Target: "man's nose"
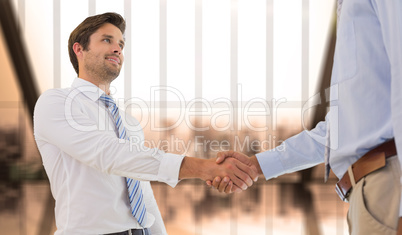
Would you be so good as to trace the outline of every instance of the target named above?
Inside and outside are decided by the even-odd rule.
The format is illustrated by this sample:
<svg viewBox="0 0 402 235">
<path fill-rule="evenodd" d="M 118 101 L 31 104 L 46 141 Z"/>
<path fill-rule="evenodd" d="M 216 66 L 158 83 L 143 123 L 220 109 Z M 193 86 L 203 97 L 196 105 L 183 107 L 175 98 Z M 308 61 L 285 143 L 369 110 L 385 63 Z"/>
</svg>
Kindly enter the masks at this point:
<svg viewBox="0 0 402 235">
<path fill-rule="evenodd" d="M 122 47 L 121 49 L 120 45 L 116 44 L 113 46 L 113 53 L 118 54 L 120 55 L 122 52 Z"/>
<path fill-rule="evenodd" d="M 122 49 L 118 50 L 120 49 L 116 49 L 112 52 L 115 54 L 116 54 L 120 55 L 122 51 L 120 50 Z"/>
</svg>

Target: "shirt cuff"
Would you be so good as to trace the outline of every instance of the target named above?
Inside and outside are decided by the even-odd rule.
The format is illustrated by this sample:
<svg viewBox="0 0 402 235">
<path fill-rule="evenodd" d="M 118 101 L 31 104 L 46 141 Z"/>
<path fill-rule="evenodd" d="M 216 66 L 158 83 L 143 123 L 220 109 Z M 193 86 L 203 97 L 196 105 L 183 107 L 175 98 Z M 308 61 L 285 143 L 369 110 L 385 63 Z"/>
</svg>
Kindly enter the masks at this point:
<svg viewBox="0 0 402 235">
<path fill-rule="evenodd" d="M 274 149 L 269 151 L 268 151 L 257 154 L 256 153 L 256 157 L 259 163 L 265 178 L 268 180 L 272 178 L 275 178 L 285 173 L 285 171 L 280 160 L 280 154 Z"/>
<path fill-rule="evenodd" d="M 167 184 L 172 187 L 174 187 L 178 184 L 179 180 L 179 174 L 181 165 L 184 158 L 184 156 L 175 154 L 167 153 L 165 153 L 162 158 L 159 169 L 158 176 L 158 181 L 163 182 Z"/>
</svg>

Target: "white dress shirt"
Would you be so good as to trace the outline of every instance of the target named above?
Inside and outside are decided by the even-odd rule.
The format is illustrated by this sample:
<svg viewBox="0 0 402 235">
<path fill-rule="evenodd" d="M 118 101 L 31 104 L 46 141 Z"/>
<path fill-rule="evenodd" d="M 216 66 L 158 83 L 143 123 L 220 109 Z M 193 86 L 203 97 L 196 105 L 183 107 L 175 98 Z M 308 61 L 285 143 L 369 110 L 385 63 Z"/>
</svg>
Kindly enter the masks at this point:
<svg viewBox="0 0 402 235">
<path fill-rule="evenodd" d="M 125 141 L 117 138 L 117 131 L 113 119 L 104 104 L 99 98 L 104 92 L 91 83 L 77 77 L 69 89 L 51 89 L 42 94 L 36 105 L 34 115 L 34 133 L 36 142 L 42 157 L 43 163 L 50 182 L 52 193 L 56 201 L 55 213 L 57 230 L 55 234 L 75 235 L 82 234 L 101 234 L 117 232 L 141 227 L 130 212 L 125 176 L 140 180 L 147 210 L 147 221 L 146 228 L 150 228 L 153 235 L 160 234 L 167 234 L 149 181 L 157 181 L 164 182 L 173 187 L 178 183 L 178 176 L 183 156 L 165 153 L 157 149 L 151 149 L 143 146 L 144 134 L 137 120 L 120 110 L 121 115 L 128 134 L 134 141 Z"/>
<path fill-rule="evenodd" d="M 329 155 L 330 166 L 338 178 L 342 177 L 349 166 L 355 162 L 368 151 L 390 139 L 395 138 L 400 163 L 402 163 L 402 107 L 402 0 L 342 0 L 342 6 L 338 20 L 337 38 L 331 82 L 330 95 L 331 106 L 324 122 L 320 122 L 312 131 L 305 131 L 287 140 L 277 148 L 257 155 L 258 160 L 267 179 L 313 166 L 324 161 L 325 144 L 329 133 L 330 150 Z M 402 202 L 401 204 L 400 214 L 402 217 Z"/>
</svg>

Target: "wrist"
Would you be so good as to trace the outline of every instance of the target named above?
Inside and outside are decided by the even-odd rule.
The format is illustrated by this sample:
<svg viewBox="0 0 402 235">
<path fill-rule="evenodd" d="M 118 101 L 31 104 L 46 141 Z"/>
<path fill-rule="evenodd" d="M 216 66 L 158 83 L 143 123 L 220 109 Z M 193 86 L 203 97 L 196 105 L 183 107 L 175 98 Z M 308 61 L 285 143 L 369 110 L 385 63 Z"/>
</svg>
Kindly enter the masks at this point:
<svg viewBox="0 0 402 235">
<path fill-rule="evenodd" d="M 179 175 L 179 180 L 185 179 L 196 178 L 203 178 L 203 174 L 202 176 L 203 171 L 201 169 L 205 168 L 204 167 L 203 165 L 205 160 L 186 156 L 183 159 L 182 164 L 180 168 Z"/>
<path fill-rule="evenodd" d="M 253 165 L 255 166 L 259 175 L 262 175 L 263 173 L 257 158 L 254 154 L 253 156 L 250 157 L 250 160 L 252 164 Z"/>
</svg>

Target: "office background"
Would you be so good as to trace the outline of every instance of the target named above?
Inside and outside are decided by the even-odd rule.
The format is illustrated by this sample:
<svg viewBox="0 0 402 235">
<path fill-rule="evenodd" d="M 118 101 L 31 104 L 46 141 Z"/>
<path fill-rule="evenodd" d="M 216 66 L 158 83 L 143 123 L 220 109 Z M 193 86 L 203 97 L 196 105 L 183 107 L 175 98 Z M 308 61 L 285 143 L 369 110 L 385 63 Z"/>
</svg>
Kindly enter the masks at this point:
<svg viewBox="0 0 402 235">
<path fill-rule="evenodd" d="M 140 120 L 145 132 L 147 145 L 171 152 L 204 158 L 214 157 L 218 150 L 235 149 L 251 155 L 272 148 L 288 137 L 313 126 L 327 112 L 326 101 L 321 107 L 309 106 L 309 101 L 328 86 L 335 35 L 335 1 L 305 0 L 214 0 L 162 0 L 142 1 L 118 0 L 114 1 L 102 0 L 1 0 L 2 27 L 0 41 L 0 68 L 2 85 L 0 89 L 0 226 L 6 234 L 52 234 L 55 229 L 52 209 L 53 203 L 49 187 L 32 134 L 32 109 L 36 96 L 51 88 L 68 87 L 76 75 L 69 61 L 66 42 L 70 33 L 86 16 L 111 11 L 119 13 L 127 20 L 125 63 L 120 75 L 113 84 L 113 94 L 123 108 Z M 181 182 L 175 189 L 157 182 L 152 185 L 169 234 L 242 234 L 247 232 L 255 234 L 347 234 L 346 215 L 347 205 L 338 199 L 333 189 L 334 177 L 324 185 L 322 166 L 307 171 L 286 175 L 270 181 L 260 180 L 246 192 L 229 196 L 220 194 L 205 187 L 205 183 L 197 180 Z M 20 45 L 13 39 L 7 22 L 14 22 Z"/>
</svg>

